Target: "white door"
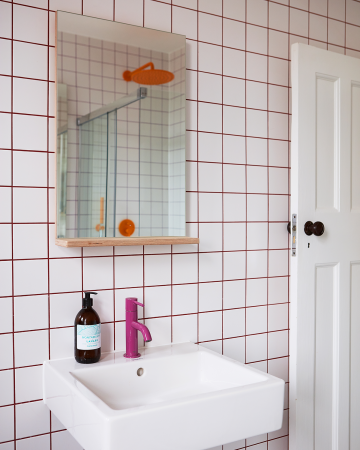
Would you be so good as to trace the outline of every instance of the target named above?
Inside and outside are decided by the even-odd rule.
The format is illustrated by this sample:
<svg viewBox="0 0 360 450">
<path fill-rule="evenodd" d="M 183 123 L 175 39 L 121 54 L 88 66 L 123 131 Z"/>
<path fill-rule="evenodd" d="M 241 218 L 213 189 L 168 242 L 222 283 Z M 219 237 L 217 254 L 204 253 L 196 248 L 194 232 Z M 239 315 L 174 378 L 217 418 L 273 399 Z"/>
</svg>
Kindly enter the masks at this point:
<svg viewBox="0 0 360 450">
<path fill-rule="evenodd" d="M 293 44 L 292 49 L 292 91 L 293 105 L 292 130 L 291 213 L 297 215 L 296 256 L 291 257 L 290 392 L 290 450 L 360 450 L 360 60 L 301 44 Z M 322 236 L 306 235 L 303 227 L 307 221 L 324 223 L 325 231 Z"/>
</svg>

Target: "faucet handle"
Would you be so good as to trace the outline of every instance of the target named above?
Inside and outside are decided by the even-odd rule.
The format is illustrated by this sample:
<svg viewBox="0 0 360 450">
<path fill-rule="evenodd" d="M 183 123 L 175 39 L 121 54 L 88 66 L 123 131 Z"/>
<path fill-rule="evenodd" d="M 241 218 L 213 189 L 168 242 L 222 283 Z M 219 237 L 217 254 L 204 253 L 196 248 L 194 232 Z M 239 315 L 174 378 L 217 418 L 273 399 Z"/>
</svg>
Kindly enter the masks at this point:
<svg viewBox="0 0 360 450">
<path fill-rule="evenodd" d="M 131 311 L 133 312 L 137 310 L 137 305 L 143 307 L 145 306 L 141 303 L 137 301 L 137 298 L 132 298 L 132 297 L 130 298 L 126 298 L 126 311 Z"/>
</svg>

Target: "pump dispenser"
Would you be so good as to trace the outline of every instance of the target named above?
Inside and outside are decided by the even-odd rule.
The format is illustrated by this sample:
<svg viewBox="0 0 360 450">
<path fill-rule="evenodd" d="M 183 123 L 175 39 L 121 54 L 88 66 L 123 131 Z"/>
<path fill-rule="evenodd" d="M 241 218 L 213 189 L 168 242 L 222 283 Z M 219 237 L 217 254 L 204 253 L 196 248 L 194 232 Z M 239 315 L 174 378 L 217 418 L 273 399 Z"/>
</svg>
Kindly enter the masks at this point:
<svg viewBox="0 0 360 450">
<path fill-rule="evenodd" d="M 75 338 L 74 347 L 75 358 L 77 362 L 85 364 L 95 363 L 99 361 L 101 354 L 101 325 L 99 316 L 93 308 L 93 300 L 90 295 L 97 295 L 97 292 L 85 292 L 85 296 L 82 300 L 82 308 L 75 318 L 74 329 Z"/>
</svg>

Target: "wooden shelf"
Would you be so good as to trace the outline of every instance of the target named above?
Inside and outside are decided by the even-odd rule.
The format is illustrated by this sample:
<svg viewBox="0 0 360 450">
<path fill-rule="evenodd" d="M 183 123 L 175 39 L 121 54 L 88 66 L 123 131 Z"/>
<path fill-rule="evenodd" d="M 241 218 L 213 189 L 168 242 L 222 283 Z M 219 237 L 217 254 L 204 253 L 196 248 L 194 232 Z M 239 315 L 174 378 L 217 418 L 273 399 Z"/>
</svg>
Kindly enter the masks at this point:
<svg viewBox="0 0 360 450">
<path fill-rule="evenodd" d="M 56 245 L 69 248 L 74 247 L 89 247 L 112 246 L 123 246 L 146 245 L 165 245 L 188 244 L 199 244 L 199 238 L 195 238 L 183 236 L 168 236 L 164 237 L 158 236 L 160 237 L 139 237 L 117 238 L 56 238 L 55 243 Z"/>
</svg>

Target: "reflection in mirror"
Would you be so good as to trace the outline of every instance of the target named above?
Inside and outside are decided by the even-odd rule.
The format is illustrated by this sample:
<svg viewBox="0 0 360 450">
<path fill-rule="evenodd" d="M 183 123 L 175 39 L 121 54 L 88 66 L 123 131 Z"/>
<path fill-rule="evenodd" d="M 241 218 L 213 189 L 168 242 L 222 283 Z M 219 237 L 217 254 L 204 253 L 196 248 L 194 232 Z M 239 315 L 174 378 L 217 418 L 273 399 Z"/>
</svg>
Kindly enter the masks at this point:
<svg viewBox="0 0 360 450">
<path fill-rule="evenodd" d="M 86 238 L 140 236 L 185 236 L 185 37 L 169 33 L 58 11 L 57 16 L 57 238 Z"/>
</svg>

